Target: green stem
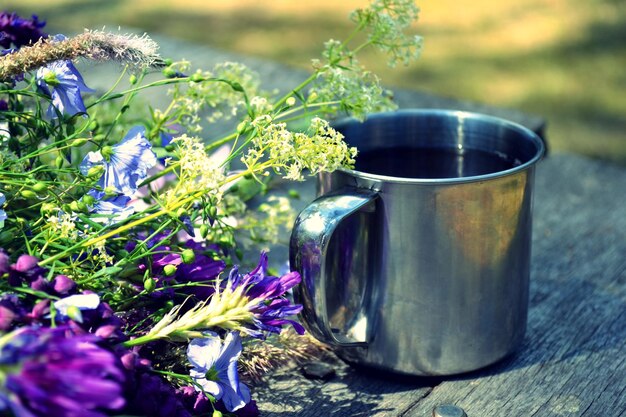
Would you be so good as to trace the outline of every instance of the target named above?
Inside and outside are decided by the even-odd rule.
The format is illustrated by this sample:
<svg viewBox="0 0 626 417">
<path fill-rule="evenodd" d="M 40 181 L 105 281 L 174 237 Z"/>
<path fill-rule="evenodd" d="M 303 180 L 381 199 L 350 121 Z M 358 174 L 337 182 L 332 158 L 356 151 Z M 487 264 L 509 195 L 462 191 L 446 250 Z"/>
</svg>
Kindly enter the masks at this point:
<svg viewBox="0 0 626 417">
<path fill-rule="evenodd" d="M 140 336 L 122 343 L 122 347 L 123 346 L 127 348 L 138 346 L 155 341 L 161 339 L 160 337 L 154 337 L 154 335 L 150 335 L 148 334 L 146 335 Z"/>
<path fill-rule="evenodd" d="M 315 72 L 312 74 L 305 80 L 295 88 L 291 90 L 291 91 L 283 96 L 274 106 L 274 110 L 276 111 L 281 108 L 288 98 L 292 96 L 296 93 L 303 89 L 305 87 L 315 79 L 317 75 L 317 72 Z"/>
<path fill-rule="evenodd" d="M 172 212 L 181 207 L 191 202 L 205 194 L 205 189 L 194 193 L 188 197 L 177 202 L 168 208 L 163 208 L 155 212 L 142 217 L 118 227 L 104 234 L 78 243 L 57 254 L 38 262 L 40 266 L 44 266 L 60 259 L 77 249 L 90 247 L 102 241 L 119 234 L 146 223 L 149 221 Z M 253 169 L 251 169 L 235 174 L 225 179 L 222 186 L 234 181 L 239 178 L 251 173 Z M 255 169 L 265 169 L 267 164 L 262 164 Z"/>
</svg>

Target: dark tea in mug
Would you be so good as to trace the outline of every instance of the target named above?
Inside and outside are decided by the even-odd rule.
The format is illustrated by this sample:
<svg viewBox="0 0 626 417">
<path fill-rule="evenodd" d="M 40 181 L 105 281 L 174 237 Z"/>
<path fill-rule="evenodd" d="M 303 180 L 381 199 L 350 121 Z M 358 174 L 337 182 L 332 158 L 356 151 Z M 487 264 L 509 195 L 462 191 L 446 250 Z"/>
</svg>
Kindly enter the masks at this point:
<svg viewBox="0 0 626 417">
<path fill-rule="evenodd" d="M 421 147 L 394 147 L 362 152 L 357 155 L 355 170 L 379 175 L 408 178 L 457 178 L 484 175 L 507 170 L 520 165 L 520 161 L 509 158 L 503 153 L 490 152 L 478 149 L 465 148 L 459 149 L 441 147 L 437 148 Z"/>
</svg>

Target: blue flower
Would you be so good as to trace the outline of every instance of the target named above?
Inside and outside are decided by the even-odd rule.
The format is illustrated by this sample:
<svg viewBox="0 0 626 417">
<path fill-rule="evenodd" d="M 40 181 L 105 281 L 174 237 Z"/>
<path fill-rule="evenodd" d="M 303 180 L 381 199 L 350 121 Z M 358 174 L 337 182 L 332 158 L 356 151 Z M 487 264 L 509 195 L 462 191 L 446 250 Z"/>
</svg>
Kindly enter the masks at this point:
<svg viewBox="0 0 626 417">
<path fill-rule="evenodd" d="M 78 113 L 86 113 L 86 109 L 81 94 L 83 92 L 91 92 L 95 91 L 86 86 L 82 77 L 71 61 L 57 61 L 39 69 L 36 74 L 37 85 L 43 93 L 52 98 L 52 103 L 48 108 L 46 114 L 48 118 L 53 119 L 57 118 L 59 113 L 72 116 Z"/>
<path fill-rule="evenodd" d="M 206 332 L 207 337 L 194 339 L 190 342 L 187 352 L 188 359 L 193 367 L 190 371 L 190 375 L 196 383 L 195 389 L 213 395 L 217 401 L 221 399 L 228 411 L 235 411 L 245 406 L 251 399 L 249 388 L 239 381 L 237 370 L 237 361 L 243 348 L 238 332 L 230 332 L 226 335 L 223 345 L 216 333 Z"/>
<path fill-rule="evenodd" d="M 6 220 L 7 216 L 5 211 L 4 210 L 0 209 L 0 227 L 1 229 L 4 225 L 4 220 Z M 5 203 L 6 199 L 3 193 L 0 192 L 0 206 L 1 206 Z"/>
<path fill-rule="evenodd" d="M 95 203 L 89 207 L 90 213 L 95 213 L 95 216 L 91 216 L 91 220 L 108 225 L 116 223 L 126 219 L 134 213 L 134 207 L 127 205 L 131 199 L 129 196 L 122 195 L 107 197 L 104 192 L 94 190 L 90 190 L 87 194 L 95 198 Z"/>
<path fill-rule="evenodd" d="M 80 165 L 80 171 L 86 176 L 90 168 L 98 166 L 104 167 L 104 172 L 98 184 L 102 190 L 122 194 L 126 196 L 132 196 L 137 190 L 138 186 L 147 176 L 147 171 L 157 163 L 156 154 L 152 151 L 150 143 L 145 136 L 145 129 L 142 125 L 131 129 L 121 142 L 111 147 L 107 146 L 97 152 L 89 152 Z"/>
</svg>

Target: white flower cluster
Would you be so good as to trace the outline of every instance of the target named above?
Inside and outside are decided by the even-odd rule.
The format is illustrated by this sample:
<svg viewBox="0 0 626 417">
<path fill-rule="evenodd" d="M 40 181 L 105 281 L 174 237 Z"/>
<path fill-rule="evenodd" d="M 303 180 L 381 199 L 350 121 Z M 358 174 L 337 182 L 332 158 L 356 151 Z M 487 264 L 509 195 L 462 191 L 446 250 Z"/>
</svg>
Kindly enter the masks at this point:
<svg viewBox="0 0 626 417">
<path fill-rule="evenodd" d="M 115 258 L 107 252 L 106 245 L 106 240 L 102 239 L 94 243 L 90 248 L 93 250 L 92 255 L 92 260 L 97 263 L 100 263 L 103 267 L 113 262 Z"/>
<path fill-rule="evenodd" d="M 56 215 L 52 215 L 47 218 L 47 222 L 50 226 L 51 238 L 56 238 L 76 240 L 78 237 L 78 231 L 76 228 L 75 219 L 77 218 L 68 213 L 60 213 Z"/>
<path fill-rule="evenodd" d="M 418 19 L 419 9 L 413 0 L 375 0 L 368 8 L 355 10 L 351 15 L 351 19 L 360 25 L 366 26 L 370 31 L 369 40 L 390 57 L 388 63 L 392 68 L 399 62 L 405 65 L 418 58 L 421 51 L 423 40 L 420 36 L 410 35 L 404 32 Z"/>
<path fill-rule="evenodd" d="M 205 196 L 214 196 L 218 201 L 221 196 L 221 192 L 220 188 L 225 179 L 221 165 L 221 162 L 212 157 L 205 151 L 203 142 L 199 138 L 183 135 L 171 140 L 176 146 L 178 157 L 177 164 L 179 177 L 175 188 L 168 190 L 166 197 L 166 207 L 171 207 L 177 203 L 182 197 L 187 197 L 201 190 Z M 172 160 L 168 160 L 168 164 L 172 164 Z"/>
<path fill-rule="evenodd" d="M 211 123 L 221 120 L 228 120 L 238 115 L 241 111 L 246 109 L 246 103 L 243 91 L 250 96 L 258 96 L 260 82 L 258 74 L 251 70 L 243 64 L 231 62 L 225 62 L 215 66 L 212 71 L 204 71 L 198 70 L 190 76 L 190 81 L 186 87 L 176 86 L 171 92 L 174 98 L 174 110 L 183 115 L 181 122 L 191 134 L 202 131 L 201 118 L 203 111 L 208 111 L 207 121 Z M 173 68 L 182 73 L 189 70 L 189 64 L 185 61 L 175 64 Z"/>
<path fill-rule="evenodd" d="M 308 104 L 317 103 L 328 103 L 328 106 L 321 106 L 322 111 L 329 112 L 344 110 L 359 119 L 364 119 L 367 114 L 395 109 L 396 105 L 391 101 L 391 92 L 381 87 L 379 77 L 364 69 L 352 58 L 351 67 L 330 64 L 322 65 L 318 60 L 312 64 L 318 67 L 316 84 L 309 90 Z"/>
<path fill-rule="evenodd" d="M 243 163 L 252 171 L 266 163 L 273 167 L 278 173 L 284 173 L 284 178 L 294 180 L 303 180 L 303 171 L 308 170 L 311 175 L 324 171 L 330 172 L 341 167 L 349 167 L 353 166 L 357 148 L 349 148 L 343 140 L 343 135 L 329 126 L 328 122 L 319 118 L 313 118 L 307 133 L 289 131 L 285 123 L 274 123 L 270 116 L 263 115 L 253 121 L 252 125 L 256 128 L 257 134 L 252 142 L 252 146 L 242 158 Z"/>
</svg>

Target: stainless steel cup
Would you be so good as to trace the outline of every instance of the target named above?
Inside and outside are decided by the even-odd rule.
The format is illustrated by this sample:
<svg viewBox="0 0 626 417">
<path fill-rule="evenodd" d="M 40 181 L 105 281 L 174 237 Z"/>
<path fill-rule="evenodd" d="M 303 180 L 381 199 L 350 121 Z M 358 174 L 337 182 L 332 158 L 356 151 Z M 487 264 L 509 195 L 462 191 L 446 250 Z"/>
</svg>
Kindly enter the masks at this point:
<svg viewBox="0 0 626 417">
<path fill-rule="evenodd" d="M 535 165 L 543 155 L 544 147 L 539 137 L 524 127 L 491 116 L 446 110 L 410 110 L 372 115 L 363 123 L 349 119 L 337 126 L 349 144 L 360 149 L 355 170 L 343 169 L 318 177 L 318 198 L 302 211 L 295 224 L 290 241 L 290 265 L 304 277 L 294 295 L 303 306 L 302 321 L 314 336 L 336 347 L 338 354 L 348 362 L 411 375 L 449 375 L 475 370 L 495 362 L 512 352 L 523 339 L 526 326 L 528 302 L 532 198 Z"/>
</svg>

